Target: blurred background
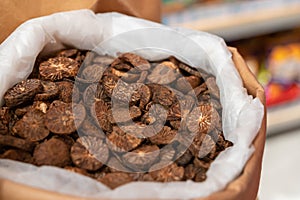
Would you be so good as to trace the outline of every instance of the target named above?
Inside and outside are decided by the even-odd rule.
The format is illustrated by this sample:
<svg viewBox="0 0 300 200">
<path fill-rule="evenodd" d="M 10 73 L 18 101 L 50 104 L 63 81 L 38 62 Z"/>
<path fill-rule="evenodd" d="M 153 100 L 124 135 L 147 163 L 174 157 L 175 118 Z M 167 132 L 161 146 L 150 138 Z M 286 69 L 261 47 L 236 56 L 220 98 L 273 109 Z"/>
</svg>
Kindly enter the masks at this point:
<svg viewBox="0 0 300 200">
<path fill-rule="evenodd" d="M 163 15 L 162 18 L 163 23 L 172 26 L 180 26 L 208 32 L 221 36 L 229 46 L 237 47 L 251 69 L 265 89 L 266 93 L 267 107 L 267 139 L 263 163 L 262 177 L 258 196 L 260 200 L 271 200 L 300 199 L 300 158 L 299 154 L 300 150 L 300 0 L 205 0 L 162 0 Z"/>
</svg>

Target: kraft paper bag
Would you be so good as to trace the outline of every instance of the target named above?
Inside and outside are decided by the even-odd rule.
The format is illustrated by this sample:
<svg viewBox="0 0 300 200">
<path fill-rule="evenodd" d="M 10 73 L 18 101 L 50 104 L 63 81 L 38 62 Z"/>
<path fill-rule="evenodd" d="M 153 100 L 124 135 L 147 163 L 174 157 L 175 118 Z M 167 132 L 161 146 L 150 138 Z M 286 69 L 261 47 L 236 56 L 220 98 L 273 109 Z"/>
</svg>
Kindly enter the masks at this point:
<svg viewBox="0 0 300 200">
<path fill-rule="evenodd" d="M 0 5 L 0 43 L 14 30 L 22 23 L 29 19 L 42 16 L 48 15 L 57 12 L 74 10 L 87 8 L 92 10 L 97 13 L 101 12 L 109 12 L 113 11 L 122 13 L 150 20 L 160 22 L 161 4 L 160 0 L 63 0 L 65 1 L 59 0 L 1 0 Z"/>
</svg>

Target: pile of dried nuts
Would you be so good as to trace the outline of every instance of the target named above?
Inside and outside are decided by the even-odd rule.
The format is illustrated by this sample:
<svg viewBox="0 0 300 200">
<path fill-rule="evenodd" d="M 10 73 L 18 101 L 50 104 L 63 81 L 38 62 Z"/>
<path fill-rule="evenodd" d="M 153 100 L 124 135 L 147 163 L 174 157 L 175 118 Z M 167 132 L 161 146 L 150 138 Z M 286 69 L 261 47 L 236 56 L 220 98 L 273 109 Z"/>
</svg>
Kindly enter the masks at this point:
<svg viewBox="0 0 300 200">
<path fill-rule="evenodd" d="M 101 55 L 92 52 L 73 49 L 66 49 L 51 56 L 37 59 L 34 70 L 28 79 L 18 83 L 4 94 L 5 104 L 0 110 L 0 158 L 16 160 L 40 166 L 45 165 L 56 166 L 94 178 L 112 188 L 134 181 L 156 181 L 163 182 L 192 180 L 199 182 L 206 180 L 206 173 L 210 165 L 220 152 L 233 144 L 225 139 L 222 130 L 222 107 L 220 103 L 220 94 L 214 77 L 206 72 L 192 68 L 173 57 L 160 61 L 151 62 L 135 54 L 129 53 L 120 54 L 118 58 Z"/>
</svg>

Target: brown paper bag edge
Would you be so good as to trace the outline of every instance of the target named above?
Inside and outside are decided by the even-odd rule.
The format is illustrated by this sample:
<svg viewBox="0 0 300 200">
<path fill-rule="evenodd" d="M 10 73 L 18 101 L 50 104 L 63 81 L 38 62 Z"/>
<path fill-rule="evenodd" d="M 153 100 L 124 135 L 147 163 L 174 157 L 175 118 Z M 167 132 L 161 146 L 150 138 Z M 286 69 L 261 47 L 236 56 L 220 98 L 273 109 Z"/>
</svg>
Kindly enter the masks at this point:
<svg viewBox="0 0 300 200">
<path fill-rule="evenodd" d="M 216 200 L 220 199 L 225 200 L 255 200 L 257 197 L 261 173 L 262 159 L 264 150 L 266 134 L 266 112 L 265 95 L 263 87 L 259 84 L 255 77 L 252 73 L 242 57 L 239 53 L 236 48 L 228 47 L 232 54 L 232 58 L 239 73 L 243 81 L 244 87 L 247 89 L 248 93 L 254 97 L 258 97 L 264 106 L 264 115 L 261 127 L 253 143 L 255 150 L 254 154 L 251 157 L 246 164 L 242 174 L 238 178 L 233 181 L 222 191 L 213 194 L 205 198 L 198 198 L 194 200 Z"/>
<path fill-rule="evenodd" d="M 213 194 L 205 198 L 198 198 L 194 200 L 241 200 L 239 199 L 248 200 L 252 200 L 256 199 L 259 185 L 263 152 L 264 148 L 266 133 L 266 106 L 265 109 L 265 114 L 258 134 L 254 141 L 255 152 L 246 164 L 242 174 L 228 185 L 224 190 Z M 54 199 L 59 200 L 80 200 L 85 198 L 74 197 L 31 187 L 10 181 L 2 179 L 0 181 L 0 199 L 7 200 L 22 200 L 26 199 L 35 200 L 50 200 Z M 243 80 L 244 85 L 249 94 L 259 98 L 261 102 L 265 105 L 265 96 L 263 87 L 258 82 L 247 66 L 243 59 L 236 49 L 229 47 L 230 50 L 233 56 L 232 58 L 239 73 Z"/>
<path fill-rule="evenodd" d="M 0 15 L 0 44 L 22 23 L 30 19 L 38 17 L 52 14 L 58 12 L 75 10 L 82 9 L 90 9 L 96 13 L 103 12 L 118 12 L 133 16 L 142 18 L 154 21 L 159 22 L 161 18 L 161 7 L 160 0 L 92 0 L 67 0 L 63 1 L 57 0 L 21 0 L 23 1 L 15 0 L 1 0 L 0 12 L 3 15 Z"/>
</svg>

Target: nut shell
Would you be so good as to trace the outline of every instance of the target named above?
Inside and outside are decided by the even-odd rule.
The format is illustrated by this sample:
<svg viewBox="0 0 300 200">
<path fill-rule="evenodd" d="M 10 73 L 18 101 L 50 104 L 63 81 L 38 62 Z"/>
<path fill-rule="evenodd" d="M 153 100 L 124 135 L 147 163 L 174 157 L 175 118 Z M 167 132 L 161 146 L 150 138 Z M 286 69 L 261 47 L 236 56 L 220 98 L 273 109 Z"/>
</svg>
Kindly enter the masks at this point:
<svg viewBox="0 0 300 200">
<path fill-rule="evenodd" d="M 112 189 L 114 189 L 122 185 L 129 183 L 133 181 L 133 179 L 129 174 L 120 172 L 115 172 L 117 173 L 111 173 L 107 174 L 103 177 L 98 179 L 98 181 L 99 181 L 105 185 Z"/>
<path fill-rule="evenodd" d="M 209 104 L 202 104 L 195 108 L 194 108 L 190 114 L 187 119 L 187 126 L 190 131 L 194 133 L 198 133 L 199 132 L 203 133 L 207 133 L 214 129 L 218 124 L 220 121 L 220 117 L 217 111 Z"/>
<path fill-rule="evenodd" d="M 20 150 L 15 149 L 11 149 L 6 151 L 1 155 L 0 154 L 0 158 L 5 159 L 9 159 L 23 162 L 33 164 L 34 162 L 33 158 L 30 153 Z"/>
<path fill-rule="evenodd" d="M 25 114 L 22 119 L 17 122 L 16 123 L 12 129 L 14 133 L 21 137 L 33 142 L 40 141 L 47 137 L 50 133 L 48 129 L 44 126 L 45 115 L 42 111 L 35 109 L 33 109 Z"/>
<path fill-rule="evenodd" d="M 46 61 L 42 62 L 39 67 L 40 76 L 45 80 L 56 81 L 61 80 L 64 78 L 73 78 L 77 75 L 79 68 L 79 63 L 75 60 L 70 58 L 64 57 L 53 57 L 55 58 L 51 58 Z"/>
<path fill-rule="evenodd" d="M 40 166 L 41 165 L 50 165 L 60 167 L 64 167 L 71 164 L 71 161 L 69 152 L 69 148 L 67 144 L 61 140 L 56 138 L 51 138 L 51 139 L 44 142 L 38 145 L 35 149 L 33 154 L 36 164 Z"/>
<path fill-rule="evenodd" d="M 50 106 L 49 110 L 46 114 L 46 118 L 45 123 L 46 127 L 52 132 L 58 134 L 70 134 L 76 131 L 76 128 L 79 127 L 84 120 L 86 115 L 86 112 L 84 106 L 80 104 L 74 104 L 72 110 L 72 104 L 70 103 L 65 103 L 61 101 L 54 101 Z"/>
<path fill-rule="evenodd" d="M 109 154 L 108 148 L 104 144 L 102 140 L 98 138 L 86 136 L 85 136 L 78 139 L 71 149 L 71 157 L 73 162 L 76 166 L 86 170 L 95 171 L 101 168 L 106 161 L 108 160 Z"/>
<path fill-rule="evenodd" d="M 4 94 L 4 98 L 5 102 L 8 107 L 15 107 L 31 101 L 37 93 L 41 92 L 43 87 L 42 86 L 41 81 L 37 79 L 29 79 L 22 81 L 14 86 L 10 89 Z"/>
<path fill-rule="evenodd" d="M 35 143 L 28 141 L 24 139 L 17 138 L 13 136 L 7 135 L 0 135 L 0 145 L 4 146 L 13 147 L 22 150 L 30 152 L 34 149 L 35 145 Z"/>
</svg>

